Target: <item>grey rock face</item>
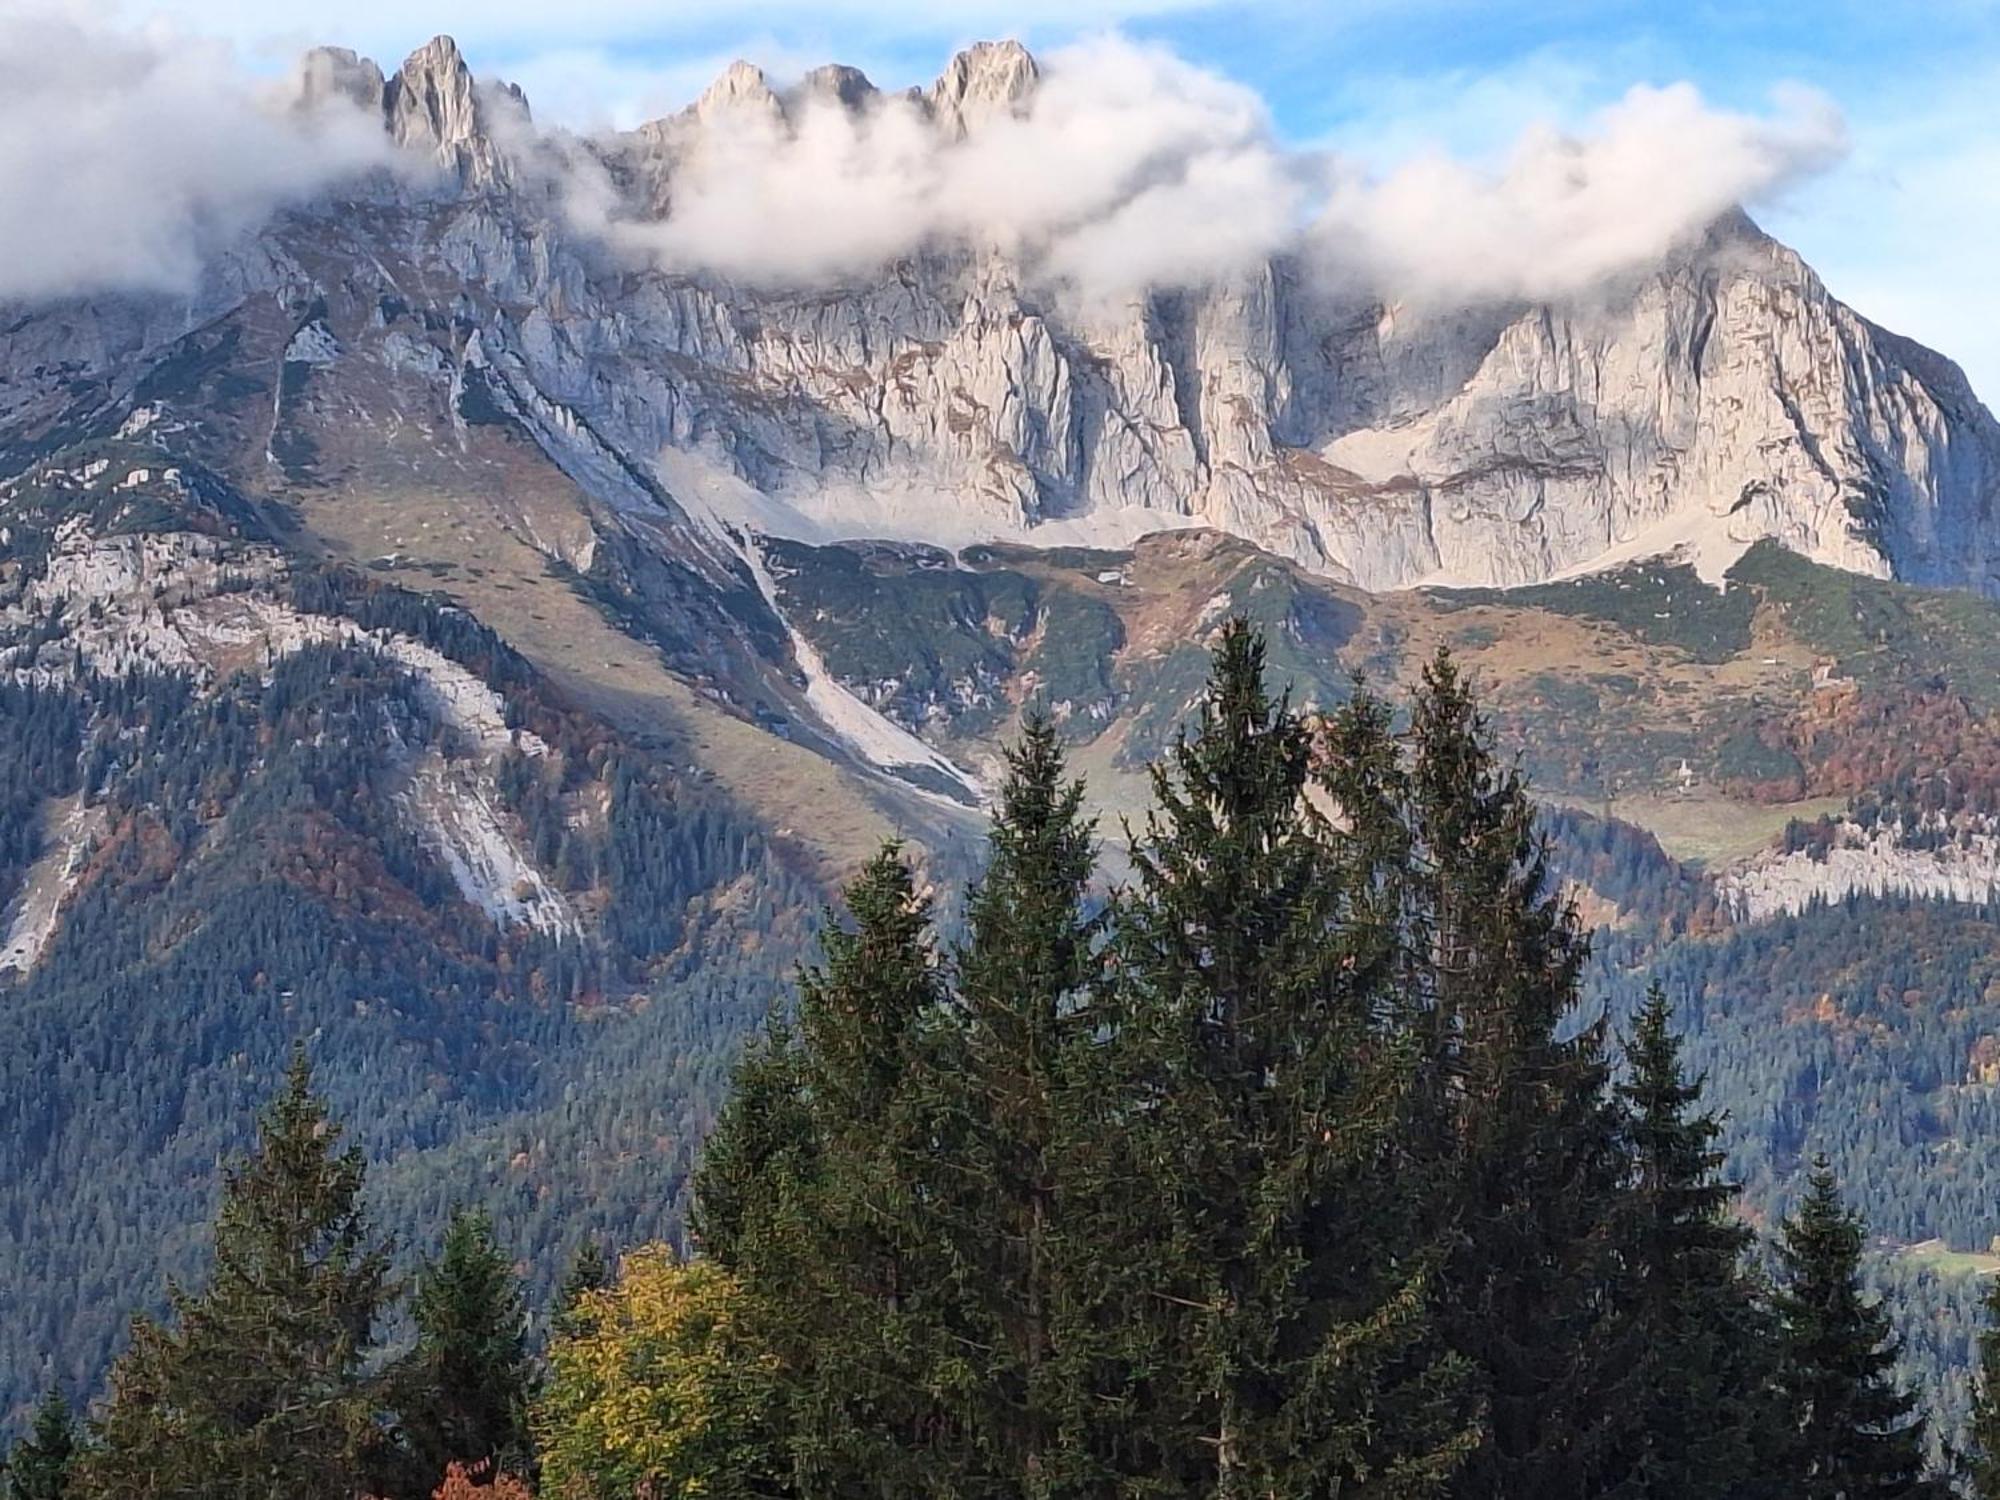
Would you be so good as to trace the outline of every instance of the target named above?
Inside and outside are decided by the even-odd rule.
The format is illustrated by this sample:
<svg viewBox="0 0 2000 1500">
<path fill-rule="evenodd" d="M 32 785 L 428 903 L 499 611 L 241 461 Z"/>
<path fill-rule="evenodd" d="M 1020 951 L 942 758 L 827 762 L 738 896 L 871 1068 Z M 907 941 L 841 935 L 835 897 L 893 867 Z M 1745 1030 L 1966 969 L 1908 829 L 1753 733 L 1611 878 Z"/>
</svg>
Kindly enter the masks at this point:
<svg viewBox="0 0 2000 1500">
<path fill-rule="evenodd" d="M 1877 328 L 1833 298 L 1800 259 L 1738 216 L 1649 274 L 1576 305 L 1435 309 L 1331 295 L 1286 261 L 1200 289 L 1079 311 L 995 253 L 936 247 L 860 284 L 784 295 L 625 265 L 569 219 L 506 126 L 525 101 L 475 83 L 450 40 L 439 38 L 389 78 L 349 53 L 315 53 L 305 87 L 381 105 L 387 131 L 456 184 L 445 194 L 377 184 L 363 212 L 306 208 L 284 219 L 210 275 L 205 316 L 269 292 L 300 302 L 325 284 L 407 300 L 415 286 L 516 388 L 519 402 L 589 435 L 604 474 L 642 474 L 667 490 L 700 476 L 715 494 L 680 499 L 758 528 L 955 541 L 986 535 L 1116 539 L 1174 524 L 1215 526 L 1368 589 L 1432 580 L 1511 585 L 1677 545 L 1712 563 L 1767 535 L 1823 563 L 1929 583 L 2000 588 L 2000 429 L 1950 362 Z M 108 299 L 0 320 L 0 446 L 55 418 L 79 379 L 117 389 L 195 324 L 187 307 Z M 864 110 L 879 96 L 858 72 L 822 68 L 782 98 L 757 69 L 736 65 L 683 115 L 592 146 L 635 213 L 669 211 L 677 153 L 718 111 L 759 110 L 781 124 L 805 100 Z M 1026 99 L 1038 75 L 1026 51 L 1001 43 L 964 52 L 922 97 L 939 130 L 959 136 Z"/>
<path fill-rule="evenodd" d="M 924 96 L 936 121 L 949 137 L 958 140 L 995 115 L 1018 108 L 1027 100 L 1040 74 L 1034 59 L 1018 42 L 979 43 L 955 56 Z"/>
<path fill-rule="evenodd" d="M 453 39 L 439 36 L 411 55 L 384 88 L 383 101 L 387 127 L 395 144 L 427 156 L 469 188 L 484 189 L 503 183 L 508 177 L 506 151 L 496 137 L 495 110 L 510 109 L 525 117 L 526 103 L 519 91 L 503 87 L 489 91 L 477 86 Z"/>
<path fill-rule="evenodd" d="M 345 48 L 321 47 L 310 50 L 301 60 L 297 72 L 300 104 L 308 108 L 342 99 L 365 110 L 381 112 L 386 81 L 378 64 Z"/>
</svg>

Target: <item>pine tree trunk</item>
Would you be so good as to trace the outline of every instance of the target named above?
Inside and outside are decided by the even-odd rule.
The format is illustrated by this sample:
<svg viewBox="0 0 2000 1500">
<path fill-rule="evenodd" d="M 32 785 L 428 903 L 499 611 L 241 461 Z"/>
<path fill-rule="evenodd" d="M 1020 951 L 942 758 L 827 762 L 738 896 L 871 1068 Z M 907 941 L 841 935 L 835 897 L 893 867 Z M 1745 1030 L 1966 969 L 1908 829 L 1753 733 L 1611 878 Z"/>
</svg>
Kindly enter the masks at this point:
<svg viewBox="0 0 2000 1500">
<path fill-rule="evenodd" d="M 1045 1493 L 1043 1450 L 1046 1439 L 1040 1402 L 1039 1377 L 1046 1341 L 1046 1315 L 1043 1291 L 1043 1266 L 1047 1211 L 1044 1193 L 1039 1185 L 1032 1195 L 1028 1253 L 1026 1380 L 1024 1396 L 1027 1405 L 1028 1441 L 1025 1459 L 1026 1494 L 1035 1498 Z"/>
<path fill-rule="evenodd" d="M 1237 1500 L 1240 1490 L 1240 1413 L 1235 1371 L 1233 1367 L 1220 1382 L 1218 1424 L 1216 1443 L 1217 1463 L 1216 1500 Z M 1241 1302 L 1232 1286 L 1223 1296 L 1222 1313 L 1226 1331 L 1235 1322 Z M 1236 1278 L 1233 1272 L 1226 1278 L 1233 1282 Z"/>
<path fill-rule="evenodd" d="M 1217 1438 L 1217 1500 L 1234 1500 L 1237 1494 L 1239 1457 L 1237 1450 L 1237 1431 L 1234 1392 L 1226 1389 L 1222 1396 L 1222 1409 Z"/>
</svg>

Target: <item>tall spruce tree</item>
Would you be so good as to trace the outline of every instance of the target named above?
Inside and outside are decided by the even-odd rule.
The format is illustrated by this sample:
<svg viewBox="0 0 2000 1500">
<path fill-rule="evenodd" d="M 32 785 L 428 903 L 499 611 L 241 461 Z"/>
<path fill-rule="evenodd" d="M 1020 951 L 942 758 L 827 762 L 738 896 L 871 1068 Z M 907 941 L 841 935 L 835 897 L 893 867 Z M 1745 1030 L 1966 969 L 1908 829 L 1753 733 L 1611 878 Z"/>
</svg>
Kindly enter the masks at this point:
<svg viewBox="0 0 2000 1500">
<path fill-rule="evenodd" d="M 1765 1468 L 1776 1418 L 1765 1351 L 1772 1333 L 1742 1264 L 1753 1235 L 1730 1211 L 1736 1187 L 1721 1177 L 1720 1122 L 1699 1109 L 1701 1082 L 1685 1078 L 1666 994 L 1656 984 L 1648 992 L 1627 1050 L 1628 1074 L 1618 1091 L 1627 1115 L 1633 1173 L 1618 1222 L 1624 1345 L 1632 1364 L 1628 1403 L 1620 1414 L 1628 1438 L 1618 1456 L 1616 1494 L 1649 1500 L 1719 1500 L 1746 1495 Z"/>
<path fill-rule="evenodd" d="M 1974 1405 L 1969 1422 L 1964 1463 L 1966 1486 L 1973 1500 L 2000 1500 L 2000 1276 L 1989 1281 L 1983 1300 L 1986 1323 L 1978 1338 L 1978 1371 Z"/>
<path fill-rule="evenodd" d="M 1356 680 L 1348 697 L 1321 725 L 1318 785 L 1346 889 L 1343 922 L 1344 962 L 1356 987 L 1381 994 L 1388 1038 L 1401 1053 L 1406 1090 L 1382 1168 L 1388 1185 L 1368 1211 L 1381 1250 L 1421 1273 L 1421 1288 L 1434 1302 L 1424 1310 L 1424 1332 L 1377 1383 L 1387 1422 L 1433 1434 L 1433 1461 L 1403 1493 L 1426 1493 L 1448 1474 L 1454 1478 L 1484 1439 L 1485 1417 L 1476 1368 L 1443 1337 L 1449 1322 L 1435 1310 L 1458 1234 L 1452 1182 L 1424 1143 L 1434 1124 L 1436 1090 L 1435 985 L 1430 970 L 1425 872 L 1419 857 L 1413 766 L 1396 734 L 1397 710 Z"/>
<path fill-rule="evenodd" d="M 611 1271 L 601 1243 L 595 1235 L 587 1235 L 571 1258 L 558 1293 L 558 1305 L 563 1308 L 574 1307 L 585 1294 L 603 1289 L 611 1283 Z"/>
<path fill-rule="evenodd" d="M 917 1161 L 932 1148 L 932 1121 L 910 1077 L 926 1026 L 938 1018 L 941 991 L 930 931 L 930 907 L 896 845 L 876 856 L 846 890 L 850 925 L 829 921 L 821 966 L 802 975 L 795 1025 L 773 1033 L 746 1061 L 697 1178 L 696 1230 L 703 1244 L 742 1281 L 781 1365 L 781 1419 L 799 1492 L 805 1496 L 949 1496 L 966 1468 L 964 1443 L 940 1410 L 941 1367 L 964 1347 L 941 1328 L 936 1224 L 916 1197 Z"/>
<path fill-rule="evenodd" d="M 1892 1372 L 1899 1351 L 1884 1307 L 1862 1291 L 1860 1269 L 1864 1235 L 1860 1220 L 1843 1205 L 1830 1169 L 1822 1157 L 1812 1170 L 1808 1193 L 1796 1214 L 1784 1223 L 1778 1251 L 1784 1277 L 1775 1302 L 1781 1329 L 1780 1397 L 1790 1430 L 1786 1494 L 1808 1500 L 1943 1500 L 1945 1487 L 1925 1477 L 1925 1422 L 1916 1397 L 1899 1389 Z"/>
<path fill-rule="evenodd" d="M 805 1090 L 802 1053 L 789 1026 L 775 1019 L 762 1037 L 749 1042 L 732 1073 L 730 1097 L 704 1147 L 695 1175 L 689 1231 L 704 1254 L 751 1279 L 775 1272 L 770 1258 L 788 1248 L 786 1237 L 773 1226 L 772 1219 L 817 1180 L 820 1154 L 814 1121 Z"/>
<path fill-rule="evenodd" d="M 1439 1232 L 1457 1236 L 1435 1301 L 1443 1337 L 1479 1374 L 1487 1407 L 1486 1440 L 1454 1481 L 1454 1494 L 1470 1498 L 1598 1494 L 1614 1475 L 1613 1447 L 1623 1416 L 1617 1385 L 1624 1371 L 1615 1324 L 1612 1219 L 1624 1170 L 1624 1154 L 1609 1094 L 1602 1025 L 1574 1026 L 1580 970 L 1588 948 L 1572 909 L 1549 878 L 1546 847 L 1518 770 L 1498 765 L 1469 687 L 1447 653 L 1441 652 L 1424 673 L 1413 710 L 1414 982 L 1426 1052 L 1405 1170 L 1427 1185 Z"/>
<path fill-rule="evenodd" d="M 1178 1325 L 1170 1349 L 1178 1431 L 1163 1434 L 1197 1491 L 1223 1497 L 1433 1493 L 1462 1457 L 1467 1439 L 1445 1362 L 1420 1358 L 1425 1322 L 1422 1247 L 1405 1241 L 1393 1201 L 1412 1185 L 1392 1183 L 1393 1145 L 1405 1123 L 1415 1055 L 1396 1032 L 1376 925 L 1351 921 L 1359 905 L 1374 910 L 1373 873 L 1343 866 L 1328 824 L 1306 795 L 1312 772 L 1312 736 L 1287 701 L 1265 691 L 1263 639 L 1240 619 L 1224 628 L 1195 733 L 1182 736 L 1153 778 L 1157 809 L 1131 851 L 1137 886 L 1118 911 L 1118 1051 L 1134 1060 L 1130 1130 L 1151 1173 L 1145 1191 L 1162 1205 L 1154 1295 Z"/>
<path fill-rule="evenodd" d="M 363 1489 L 382 1431 L 380 1394 L 367 1372 L 375 1323 L 386 1299 L 388 1248 L 372 1235 L 361 1201 L 365 1165 L 358 1149 L 339 1150 L 340 1131 L 312 1090 L 309 1064 L 301 1047 L 295 1050 L 283 1090 L 263 1116 L 257 1149 L 226 1173 L 210 1281 L 200 1293 L 170 1289 L 171 1322 L 135 1319 L 131 1345 L 112 1372 L 111 1391 L 77 1471 L 76 1492 L 101 1500 L 266 1500 L 275 1493 L 306 1500 L 349 1500 Z"/>
<path fill-rule="evenodd" d="M 77 1458 L 77 1435 L 75 1418 L 67 1401 L 59 1389 L 51 1388 L 37 1407 L 28 1435 L 18 1442 L 9 1455 L 4 1470 L 5 1493 L 9 1500 L 62 1500 L 71 1493 L 71 1473 Z"/>
<path fill-rule="evenodd" d="M 417 1342 L 397 1376 L 402 1433 L 420 1497 L 436 1487 L 454 1461 L 475 1472 L 527 1473 L 532 1456 L 527 1421 L 534 1380 L 526 1343 L 526 1310 L 518 1278 L 495 1242 L 491 1221 L 483 1212 L 460 1210 L 451 1216 L 438 1256 L 424 1267 L 417 1280 L 411 1307 Z"/>
<path fill-rule="evenodd" d="M 1088 890 L 1095 864 L 1091 824 L 1082 816 L 1083 786 L 1067 777 L 1060 739 L 1046 714 L 1031 711 L 1008 761 L 990 836 L 991 862 L 968 903 L 968 939 L 955 951 L 952 1023 L 935 1029 L 922 1066 L 941 1145 L 926 1200 L 943 1221 L 948 1241 L 945 1288 L 969 1348 L 956 1413 L 999 1493 L 1032 1497 L 1062 1493 L 1094 1482 L 1092 1429 L 1101 1413 L 1088 1396 L 1087 1351 L 1077 1346 L 1089 1324 L 1076 1316 L 1100 1275 L 1087 1237 L 1074 1232 L 1084 1190 L 1077 1170 L 1089 1074 L 1077 1067 L 1099 1021 L 1088 1002 L 1101 968 Z"/>
<path fill-rule="evenodd" d="M 587 1235 L 572 1257 L 556 1296 L 551 1328 L 558 1336 L 573 1330 L 577 1311 L 585 1295 L 605 1289 L 612 1283 L 611 1269 L 597 1236 Z"/>
</svg>

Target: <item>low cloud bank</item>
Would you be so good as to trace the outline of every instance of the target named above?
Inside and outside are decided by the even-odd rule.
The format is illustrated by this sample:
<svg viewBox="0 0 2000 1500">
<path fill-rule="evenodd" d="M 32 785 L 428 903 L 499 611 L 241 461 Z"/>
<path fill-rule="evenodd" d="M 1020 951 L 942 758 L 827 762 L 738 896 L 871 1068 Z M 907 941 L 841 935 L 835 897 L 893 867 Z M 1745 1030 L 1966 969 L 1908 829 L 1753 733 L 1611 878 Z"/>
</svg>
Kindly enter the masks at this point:
<svg viewBox="0 0 2000 1500">
<path fill-rule="evenodd" d="M 1343 169 L 1310 236 L 1316 254 L 1402 296 L 1542 299 L 1572 294 L 1653 263 L 1738 205 L 1751 205 L 1838 161 L 1848 146 L 1841 113 L 1824 96 L 1801 89 L 1779 89 L 1771 115 L 1753 116 L 1714 109 L 1689 84 L 1635 88 L 1573 136 L 1542 126 L 1525 133 L 1498 169 L 1484 171 L 1444 156 L 1423 157 L 1380 179 Z"/>
<path fill-rule="evenodd" d="M 663 270 L 707 270 L 772 287 L 849 281 L 932 242 L 992 244 L 1019 256 L 1030 275 L 1099 299 L 1208 282 L 1284 253 L 1388 296 L 1471 300 L 1564 297 L 1655 262 L 1738 204 L 1754 204 L 1836 161 L 1847 147 L 1844 123 L 1830 100 L 1803 90 L 1780 90 L 1763 116 L 1714 109 L 1689 85 L 1636 88 L 1574 133 L 1534 128 L 1491 168 L 1434 154 L 1382 175 L 1328 153 L 1287 150 L 1276 138 L 1261 100 L 1247 89 L 1159 50 L 1113 39 L 1051 53 L 1044 76 L 1013 111 L 996 114 L 963 140 L 939 132 L 908 95 L 880 96 L 857 108 L 809 95 L 775 109 L 767 98 L 737 98 L 685 134 L 664 217 L 636 217 L 600 184 L 571 195 L 577 222 Z"/>
<path fill-rule="evenodd" d="M 1157 50 L 1108 41 L 1059 52 L 1016 109 L 991 111 L 961 140 L 946 135 L 908 95 L 878 96 L 858 108 L 810 95 L 780 113 L 755 96 L 705 111 L 671 174 L 670 210 L 659 220 L 612 217 L 601 226 L 621 247 L 666 268 L 712 270 L 768 285 L 815 284 L 855 277 L 934 241 L 988 244 L 1021 257 L 1031 270 L 1103 294 L 1199 282 L 1272 253 L 1297 229 L 1309 201 L 1308 163 L 1276 147 L 1262 103 L 1251 92 Z M 585 217 L 610 201 L 598 193 L 586 199 Z"/>
<path fill-rule="evenodd" d="M 184 291 L 194 283 L 208 257 L 286 202 L 302 199 L 391 157 L 379 119 L 333 102 L 306 112 L 287 103 L 295 91 L 249 80 L 227 47 L 146 33 L 116 33 L 51 13 L 0 16 L 0 299 L 32 300 L 109 291 Z"/>
<path fill-rule="evenodd" d="M 1159 49 L 1111 38 L 1050 53 L 1038 80 L 962 134 L 941 129 L 912 95 L 874 95 L 857 104 L 807 90 L 778 100 L 753 79 L 666 132 L 665 213 L 643 211 L 616 191 L 599 155 L 557 135 L 544 140 L 571 221 L 634 261 L 673 271 L 708 271 L 762 286 L 810 287 L 862 279 L 931 243 L 992 245 L 1016 257 L 1029 277 L 1095 301 L 1211 282 L 1283 254 L 1385 296 L 1460 300 L 1561 298 L 1656 261 L 1736 204 L 1754 204 L 1838 159 L 1846 144 L 1840 113 L 1820 95 L 1781 91 L 1765 115 L 1717 110 L 1688 85 L 1635 89 L 1573 134 L 1538 127 L 1489 167 L 1434 155 L 1381 174 L 1326 153 L 1287 149 L 1254 92 Z M 102 31 L 49 17 L 0 21 L 0 298 L 35 299 L 104 289 L 185 289 L 210 255 L 286 202 L 306 199 L 391 157 L 379 118 L 330 98 L 307 112 L 276 86 L 252 84 L 221 46 Z"/>
</svg>

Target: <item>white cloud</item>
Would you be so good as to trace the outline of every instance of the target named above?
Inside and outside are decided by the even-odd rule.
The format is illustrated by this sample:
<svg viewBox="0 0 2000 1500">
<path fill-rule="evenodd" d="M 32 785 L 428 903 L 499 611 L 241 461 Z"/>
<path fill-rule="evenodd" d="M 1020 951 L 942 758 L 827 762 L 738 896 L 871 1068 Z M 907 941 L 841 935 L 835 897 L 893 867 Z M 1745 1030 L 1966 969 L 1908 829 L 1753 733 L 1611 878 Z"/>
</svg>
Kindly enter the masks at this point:
<svg viewBox="0 0 2000 1500">
<path fill-rule="evenodd" d="M 1013 252 L 1031 277 L 1098 301 L 1221 278 L 1288 251 L 1383 294 L 1477 299 L 1558 297 L 1652 260 L 1735 203 L 1765 197 L 1837 156 L 1844 140 L 1839 114 L 1819 95 L 1785 94 L 1768 117 L 1714 110 L 1689 86 L 1636 89 L 1571 133 L 1533 123 L 1498 160 L 1482 163 L 1431 152 L 1376 174 L 1355 161 L 1283 146 L 1255 92 L 1156 47 L 1106 36 L 1049 53 L 1043 77 L 1017 112 L 996 115 L 962 141 L 937 131 L 907 96 L 886 93 L 859 111 L 828 101 L 717 112 L 687 138 L 670 176 L 670 212 L 656 217 L 620 201 L 583 152 L 569 151 L 571 215 L 628 256 L 668 269 L 707 269 L 759 284 L 812 284 L 861 278 L 929 243 L 972 242 Z M 307 115 L 277 107 L 275 85 L 252 83 L 226 47 L 156 31 L 118 33 L 51 14 L 0 22 L 0 296 L 39 296 L 104 287 L 183 288 L 213 250 L 287 200 L 306 196 L 384 157 L 376 123 L 353 113 Z M 623 97 L 661 106 L 690 82 L 618 71 Z"/>
<path fill-rule="evenodd" d="M 1798 88 L 1778 90 L 1775 113 L 1763 117 L 1713 109 L 1689 83 L 1662 88 L 1636 87 L 1574 134 L 1532 124 L 1498 168 L 1485 168 L 1439 153 L 1420 155 L 1382 177 L 1346 169 L 1340 174 L 1312 239 L 1327 262 L 1401 295 L 1474 301 L 1497 298 L 1543 299 L 1583 291 L 1611 277 L 1643 267 L 1704 228 L 1732 206 L 1757 203 L 1839 160 L 1848 146 L 1842 114 L 1823 96 Z"/>
<path fill-rule="evenodd" d="M 1758 203 L 1838 158 L 1846 143 L 1840 113 L 1819 94 L 1781 89 L 1768 116 L 1715 110 L 1690 85 L 1636 88 L 1571 132 L 1537 121 L 1491 163 L 1423 152 L 1380 174 L 1350 159 L 1281 146 L 1255 93 L 1157 49 L 1109 38 L 1056 51 L 1023 112 L 994 119 L 962 143 L 942 138 L 899 96 L 857 113 L 820 103 L 790 113 L 748 108 L 715 118 L 691 143 L 672 180 L 672 210 L 663 220 L 591 219 L 621 248 L 667 269 L 709 269 L 761 284 L 814 283 L 860 276 L 927 243 L 968 241 L 1018 252 L 1031 274 L 1100 299 L 1211 280 L 1295 249 L 1320 269 L 1384 295 L 1469 301 L 1563 297 L 1651 263 L 1738 203 Z M 609 202 L 600 191 L 583 200 L 600 216 Z"/>
<path fill-rule="evenodd" d="M 40 298 L 107 289 L 182 290 L 194 282 L 207 256 L 288 200 L 305 196 L 388 156 L 379 122 L 334 105 L 308 113 L 287 107 L 281 87 L 249 82 L 226 47 L 177 37 L 110 32 L 53 12 L 0 16 L 0 298 Z"/>
<path fill-rule="evenodd" d="M 575 199 L 580 216 L 623 249 L 670 269 L 710 269 L 761 284 L 811 284 L 863 275 L 930 242 L 969 241 L 1015 251 L 1037 272 L 1102 297 L 1199 280 L 1253 263 L 1283 247 L 1295 230 L 1305 200 L 1295 163 L 1273 142 L 1262 106 L 1252 93 L 1154 48 L 1107 38 L 1058 51 L 1022 113 L 995 115 L 964 141 L 947 140 L 909 99 L 892 94 L 857 112 L 821 100 L 782 115 L 752 105 L 716 113 L 694 134 L 672 177 L 671 210 L 663 219 L 608 218 L 601 183 Z"/>
</svg>

